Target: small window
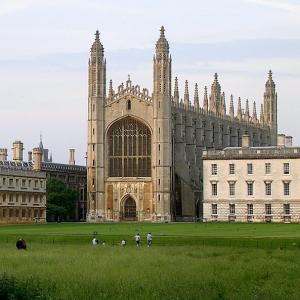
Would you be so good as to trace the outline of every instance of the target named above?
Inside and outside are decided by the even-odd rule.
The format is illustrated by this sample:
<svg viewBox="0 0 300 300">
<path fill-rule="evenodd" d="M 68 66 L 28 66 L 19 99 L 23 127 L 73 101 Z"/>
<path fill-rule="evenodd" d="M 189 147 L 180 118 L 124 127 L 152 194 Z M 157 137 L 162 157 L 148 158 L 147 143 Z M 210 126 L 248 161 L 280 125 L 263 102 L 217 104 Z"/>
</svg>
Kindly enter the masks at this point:
<svg viewBox="0 0 300 300">
<path fill-rule="evenodd" d="M 131 110 L 131 100 L 127 100 L 127 110 Z"/>
<path fill-rule="evenodd" d="M 212 183 L 212 196 L 217 196 L 218 194 L 218 188 L 217 183 Z"/>
<path fill-rule="evenodd" d="M 265 192 L 267 196 L 271 196 L 272 192 L 271 182 L 265 182 Z"/>
<path fill-rule="evenodd" d="M 212 214 L 215 215 L 217 214 L 217 204 L 212 204 Z"/>
<path fill-rule="evenodd" d="M 6 185 L 6 178 L 3 178 L 3 185 Z"/>
<path fill-rule="evenodd" d="M 290 183 L 289 182 L 285 182 L 283 183 L 284 187 L 284 196 L 289 196 L 290 194 Z"/>
<path fill-rule="evenodd" d="M 252 175 L 253 173 L 253 164 L 252 163 L 248 163 L 247 166 L 247 173 L 248 175 Z"/>
<path fill-rule="evenodd" d="M 271 215 L 272 213 L 272 211 L 271 204 L 265 204 L 265 214 L 267 215 Z"/>
<path fill-rule="evenodd" d="M 235 164 L 231 163 L 233 164 L 229 164 L 229 174 L 231 175 L 235 174 Z"/>
<path fill-rule="evenodd" d="M 253 215 L 253 204 L 247 204 L 247 214 L 249 215 Z"/>
<path fill-rule="evenodd" d="M 247 185 L 247 192 L 248 196 L 253 196 L 253 182 L 248 182 Z"/>
<path fill-rule="evenodd" d="M 211 164 L 211 175 L 217 175 L 217 164 Z"/>
<path fill-rule="evenodd" d="M 235 194 L 235 182 L 230 182 L 229 185 L 229 194 L 230 196 L 234 196 Z"/>
<path fill-rule="evenodd" d="M 234 215 L 235 213 L 235 204 L 229 204 L 229 211 L 230 215 Z"/>
<path fill-rule="evenodd" d="M 13 185 L 13 179 L 11 177 L 9 180 L 9 186 L 12 187 Z"/>
<path fill-rule="evenodd" d="M 290 174 L 290 172 L 289 163 L 284 163 L 283 166 L 283 172 L 285 175 Z"/>
<path fill-rule="evenodd" d="M 265 163 L 265 174 L 271 174 L 271 163 Z"/>
<path fill-rule="evenodd" d="M 283 208 L 284 212 L 285 215 L 289 215 L 290 213 L 290 204 L 283 204 Z"/>
</svg>

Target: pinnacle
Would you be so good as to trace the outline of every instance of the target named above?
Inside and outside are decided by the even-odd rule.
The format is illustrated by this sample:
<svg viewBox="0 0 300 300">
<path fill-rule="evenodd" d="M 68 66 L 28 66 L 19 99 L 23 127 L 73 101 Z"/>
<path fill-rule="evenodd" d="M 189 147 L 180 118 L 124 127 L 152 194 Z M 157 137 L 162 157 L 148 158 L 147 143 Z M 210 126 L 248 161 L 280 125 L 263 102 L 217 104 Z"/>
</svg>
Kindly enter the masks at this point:
<svg viewBox="0 0 300 300">
<path fill-rule="evenodd" d="M 165 37 L 165 35 L 164 34 L 165 30 L 164 26 L 161 26 L 160 33 L 160 37 Z"/>
<path fill-rule="evenodd" d="M 96 30 L 95 36 L 95 40 L 97 40 L 98 42 L 99 38 L 99 30 Z"/>
<path fill-rule="evenodd" d="M 268 75 L 270 80 L 271 78 L 272 80 L 272 71 L 270 69 Z"/>
</svg>

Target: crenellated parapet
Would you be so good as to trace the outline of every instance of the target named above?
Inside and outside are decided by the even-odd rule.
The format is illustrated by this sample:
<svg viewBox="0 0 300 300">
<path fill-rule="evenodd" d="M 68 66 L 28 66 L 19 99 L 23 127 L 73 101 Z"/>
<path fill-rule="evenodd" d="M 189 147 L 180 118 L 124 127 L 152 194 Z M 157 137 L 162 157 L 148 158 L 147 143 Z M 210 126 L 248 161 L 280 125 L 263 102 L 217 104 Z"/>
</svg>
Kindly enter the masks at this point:
<svg viewBox="0 0 300 300">
<path fill-rule="evenodd" d="M 209 95 L 205 85 L 202 107 L 200 105 L 198 91 L 198 83 L 195 84 L 194 103 L 191 103 L 189 95 L 189 84 L 187 80 L 185 80 L 184 93 L 183 98 L 180 98 L 179 90 L 178 77 L 175 78 L 174 92 L 174 96 L 172 96 L 172 107 L 182 112 L 190 112 L 208 115 L 229 121 L 239 122 L 243 124 L 248 124 L 251 126 L 261 128 L 268 128 L 271 126 L 270 122 L 265 121 L 267 115 L 264 111 L 264 104 L 261 105 L 261 110 L 259 118 L 256 111 L 256 102 L 254 101 L 251 107 L 248 99 L 245 100 L 244 109 L 242 106 L 242 101 L 239 96 L 237 100 L 237 109 L 234 108 L 234 98 L 232 94 L 230 96 L 229 106 L 227 111 L 225 92 L 221 90 L 221 86 L 218 80 L 218 74 L 215 72 L 213 83 L 211 87 L 211 92 Z M 267 97 L 271 98 L 270 94 L 275 94 L 274 89 L 275 84 L 272 80 L 272 74 L 270 71 L 266 87 L 267 90 L 264 96 L 266 99 Z M 272 93 L 268 91 L 272 89 Z"/>
<path fill-rule="evenodd" d="M 125 84 L 125 86 L 123 82 L 118 86 L 116 92 L 113 88 L 112 80 L 110 80 L 108 95 L 106 99 L 106 104 L 109 104 L 110 102 L 117 101 L 125 97 L 126 96 L 134 96 L 147 102 L 152 103 L 152 98 L 149 94 L 149 90 L 147 88 L 143 88 L 141 89 L 140 85 L 134 85 L 131 80 L 129 75 L 128 74 L 128 79 Z"/>
</svg>

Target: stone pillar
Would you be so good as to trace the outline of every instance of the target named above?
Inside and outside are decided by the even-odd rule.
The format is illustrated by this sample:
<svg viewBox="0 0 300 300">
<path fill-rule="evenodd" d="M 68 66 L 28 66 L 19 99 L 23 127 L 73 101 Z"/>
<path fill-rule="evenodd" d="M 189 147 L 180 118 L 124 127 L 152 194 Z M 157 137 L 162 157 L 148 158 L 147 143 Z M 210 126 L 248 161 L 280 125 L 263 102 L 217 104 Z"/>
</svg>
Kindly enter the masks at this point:
<svg viewBox="0 0 300 300">
<path fill-rule="evenodd" d="M 13 144 L 13 149 L 12 147 L 13 153 L 13 160 L 16 161 L 23 161 L 23 152 L 24 148 L 23 147 L 23 143 L 20 141 L 15 141 Z"/>
<path fill-rule="evenodd" d="M 28 151 L 28 162 L 32 162 L 32 151 Z"/>
<path fill-rule="evenodd" d="M 6 161 L 7 159 L 7 149 L 5 148 L 1 148 L 0 151 L 0 161 Z"/>
<path fill-rule="evenodd" d="M 75 165 L 75 149 L 69 149 L 69 165 Z"/>
<path fill-rule="evenodd" d="M 41 171 L 42 155 L 43 154 L 41 149 L 39 148 L 34 148 L 33 151 L 33 170 L 36 171 Z"/>
</svg>

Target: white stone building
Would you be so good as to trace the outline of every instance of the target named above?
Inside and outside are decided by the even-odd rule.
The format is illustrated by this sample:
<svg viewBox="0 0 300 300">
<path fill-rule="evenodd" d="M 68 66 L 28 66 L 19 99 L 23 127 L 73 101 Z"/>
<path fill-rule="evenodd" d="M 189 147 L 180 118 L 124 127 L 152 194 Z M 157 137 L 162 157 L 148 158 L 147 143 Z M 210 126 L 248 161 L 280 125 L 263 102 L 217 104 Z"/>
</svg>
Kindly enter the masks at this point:
<svg viewBox="0 0 300 300">
<path fill-rule="evenodd" d="M 300 222 L 300 147 L 286 146 L 291 144 L 291 137 L 286 137 L 283 135 L 279 135 L 277 147 L 249 147 L 248 135 L 243 137 L 243 147 L 229 147 L 222 150 L 209 150 L 203 151 L 203 183 L 204 187 L 203 214 L 204 221 L 225 221 L 248 222 Z M 285 139 L 289 143 L 284 145 L 281 141 Z"/>
</svg>

